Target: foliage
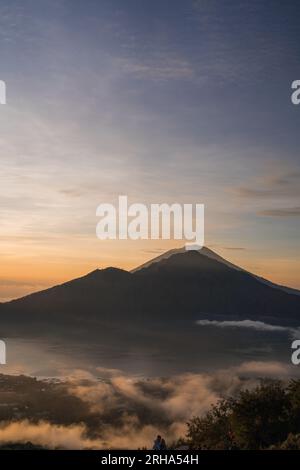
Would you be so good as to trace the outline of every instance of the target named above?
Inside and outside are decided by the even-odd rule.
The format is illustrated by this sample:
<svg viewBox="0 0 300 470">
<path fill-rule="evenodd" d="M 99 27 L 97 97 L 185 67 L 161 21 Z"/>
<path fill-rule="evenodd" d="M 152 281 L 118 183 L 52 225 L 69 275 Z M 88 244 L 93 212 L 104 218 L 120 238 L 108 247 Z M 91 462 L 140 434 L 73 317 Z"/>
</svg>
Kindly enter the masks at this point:
<svg viewBox="0 0 300 470">
<path fill-rule="evenodd" d="M 292 380 L 286 385 L 279 381 L 265 381 L 252 390 L 243 390 L 235 397 L 222 400 L 212 407 L 204 416 L 192 418 L 188 423 L 187 441 L 191 449 L 267 449 L 271 447 L 280 448 L 299 448 L 300 442 L 300 380 Z"/>
</svg>

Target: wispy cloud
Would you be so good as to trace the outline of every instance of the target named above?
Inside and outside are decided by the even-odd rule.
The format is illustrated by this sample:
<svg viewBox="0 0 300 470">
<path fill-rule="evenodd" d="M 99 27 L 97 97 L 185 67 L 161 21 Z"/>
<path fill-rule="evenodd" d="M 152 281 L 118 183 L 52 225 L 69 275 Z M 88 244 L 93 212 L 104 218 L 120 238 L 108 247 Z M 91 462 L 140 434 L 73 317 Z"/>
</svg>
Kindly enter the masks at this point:
<svg viewBox="0 0 300 470">
<path fill-rule="evenodd" d="M 259 211 L 258 214 L 261 215 L 273 217 L 299 217 L 300 215 L 300 207 L 292 207 L 288 208 L 284 208 L 268 209 Z"/>
<path fill-rule="evenodd" d="M 220 328 L 242 328 L 251 329 L 259 331 L 274 332 L 281 332 L 289 334 L 292 337 L 299 338 L 300 332 L 300 328 L 294 328 L 277 325 L 274 325 L 259 321 L 248 320 L 234 321 L 228 321 L 206 320 L 199 320 L 195 323 L 200 326 L 214 326 Z"/>
<path fill-rule="evenodd" d="M 86 426 L 82 424 L 70 425 L 71 426 L 58 425 L 43 421 L 33 423 L 27 420 L 7 423 L 4 421 L 0 427 L 0 442 L 4 444 L 14 442 L 31 442 L 37 445 L 53 448 L 76 449 L 91 448 L 96 449 L 101 447 L 100 440 L 90 439 L 86 438 Z"/>
<path fill-rule="evenodd" d="M 194 71 L 192 65 L 186 59 L 174 58 L 166 56 L 157 56 L 159 57 L 146 58 L 142 61 L 138 61 L 128 58 L 118 59 L 118 64 L 123 73 L 130 74 L 133 78 L 157 81 L 178 80 L 191 80 L 194 76 Z"/>
<path fill-rule="evenodd" d="M 273 197 L 274 194 L 273 191 L 264 189 L 258 189 L 246 187 L 238 187 L 234 189 L 234 192 L 239 196 L 245 198 L 260 198 L 258 199 L 264 198 Z"/>
<path fill-rule="evenodd" d="M 252 180 L 250 184 L 241 185 L 231 190 L 236 195 L 242 198 L 249 199 L 262 199 L 271 198 L 275 199 L 282 198 L 298 198 L 300 194 L 300 187 L 299 183 L 300 179 L 300 173 L 296 171 L 295 172 L 287 171 L 280 171 L 270 172 L 270 170 L 265 170 L 262 175 L 257 176 Z"/>
</svg>

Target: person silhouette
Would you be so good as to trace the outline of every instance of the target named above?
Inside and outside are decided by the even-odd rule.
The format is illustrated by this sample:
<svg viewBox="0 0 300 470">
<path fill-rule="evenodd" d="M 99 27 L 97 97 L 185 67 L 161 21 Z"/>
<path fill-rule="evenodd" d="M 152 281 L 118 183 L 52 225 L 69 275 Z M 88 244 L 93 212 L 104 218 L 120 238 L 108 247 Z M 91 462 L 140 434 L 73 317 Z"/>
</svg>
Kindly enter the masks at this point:
<svg viewBox="0 0 300 470">
<path fill-rule="evenodd" d="M 164 438 L 161 439 L 160 450 L 166 450 L 167 448 L 166 443 Z"/>
<path fill-rule="evenodd" d="M 161 450 L 161 445 L 162 439 L 160 435 L 157 435 L 156 439 L 154 441 L 153 450 Z"/>
</svg>

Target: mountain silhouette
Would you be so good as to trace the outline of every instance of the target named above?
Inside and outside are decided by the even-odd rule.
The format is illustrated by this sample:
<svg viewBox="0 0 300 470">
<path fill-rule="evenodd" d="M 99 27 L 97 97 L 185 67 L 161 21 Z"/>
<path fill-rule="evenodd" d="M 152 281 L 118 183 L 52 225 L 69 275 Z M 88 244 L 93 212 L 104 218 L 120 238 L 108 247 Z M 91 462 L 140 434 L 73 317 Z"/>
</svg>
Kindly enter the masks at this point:
<svg viewBox="0 0 300 470">
<path fill-rule="evenodd" d="M 232 264 L 206 248 L 198 251 L 172 250 L 130 272 L 115 268 L 98 269 L 82 277 L 48 289 L 0 305 L 0 315 L 3 323 L 26 326 L 29 330 L 38 324 L 45 323 L 51 328 L 62 326 L 69 328 L 89 328 L 91 324 L 105 328 L 133 328 L 140 325 L 145 328 L 160 324 L 194 322 L 200 318 L 215 317 L 258 320 L 276 324 L 298 324 L 300 319 L 300 299 L 299 292 L 270 283 Z"/>
</svg>

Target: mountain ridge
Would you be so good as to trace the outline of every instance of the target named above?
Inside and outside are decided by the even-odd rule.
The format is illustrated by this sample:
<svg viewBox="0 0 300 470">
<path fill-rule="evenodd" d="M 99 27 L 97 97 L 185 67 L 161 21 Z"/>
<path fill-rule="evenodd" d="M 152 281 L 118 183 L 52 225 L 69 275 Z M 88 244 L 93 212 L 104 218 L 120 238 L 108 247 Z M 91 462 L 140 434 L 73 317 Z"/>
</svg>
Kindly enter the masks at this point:
<svg viewBox="0 0 300 470">
<path fill-rule="evenodd" d="M 97 268 L 83 275 L 59 284 L 56 284 L 40 291 L 30 293 L 15 299 L 0 303 L 0 305 L 7 305 L 35 295 L 50 291 L 56 288 L 67 285 L 74 282 L 83 281 L 87 279 L 91 279 L 100 280 L 102 276 L 108 274 L 115 275 L 119 275 L 124 277 L 128 275 L 135 274 L 151 266 L 155 263 L 159 263 L 178 254 L 185 254 L 195 252 L 212 259 L 229 267 L 240 272 L 246 273 L 255 279 L 270 287 L 283 291 L 289 294 L 300 296 L 300 290 L 274 283 L 264 278 L 250 272 L 232 263 L 213 251 L 206 246 L 199 250 L 186 250 L 184 246 L 183 248 L 173 249 L 168 251 L 140 265 L 133 269 L 128 271 L 124 269 L 110 266 L 105 268 Z"/>
<path fill-rule="evenodd" d="M 132 272 L 116 268 L 97 269 L 84 276 L 33 294 L 9 302 L 1 305 L 0 314 L 9 320 L 56 323 L 84 322 L 98 322 L 119 327 L 125 324 L 151 324 L 151 322 L 193 322 L 208 315 L 217 315 L 240 319 L 267 320 L 272 322 L 298 321 L 300 314 L 300 297 L 269 286 L 243 270 L 235 269 L 228 264 L 193 250 L 184 250 L 168 256 Z"/>
<path fill-rule="evenodd" d="M 207 256 L 220 262 L 225 264 L 233 269 L 245 272 L 252 276 L 261 282 L 266 284 L 271 287 L 278 289 L 283 290 L 288 293 L 300 296 L 300 290 L 283 285 L 277 284 L 273 282 L 255 274 L 243 268 L 232 263 L 215 252 L 209 248 L 204 246 L 200 250 L 196 250 L 202 255 Z M 170 250 L 154 258 L 131 270 L 132 274 L 156 262 L 160 262 L 162 260 L 172 256 L 178 253 L 182 253 L 186 252 L 185 247 Z"/>
</svg>

